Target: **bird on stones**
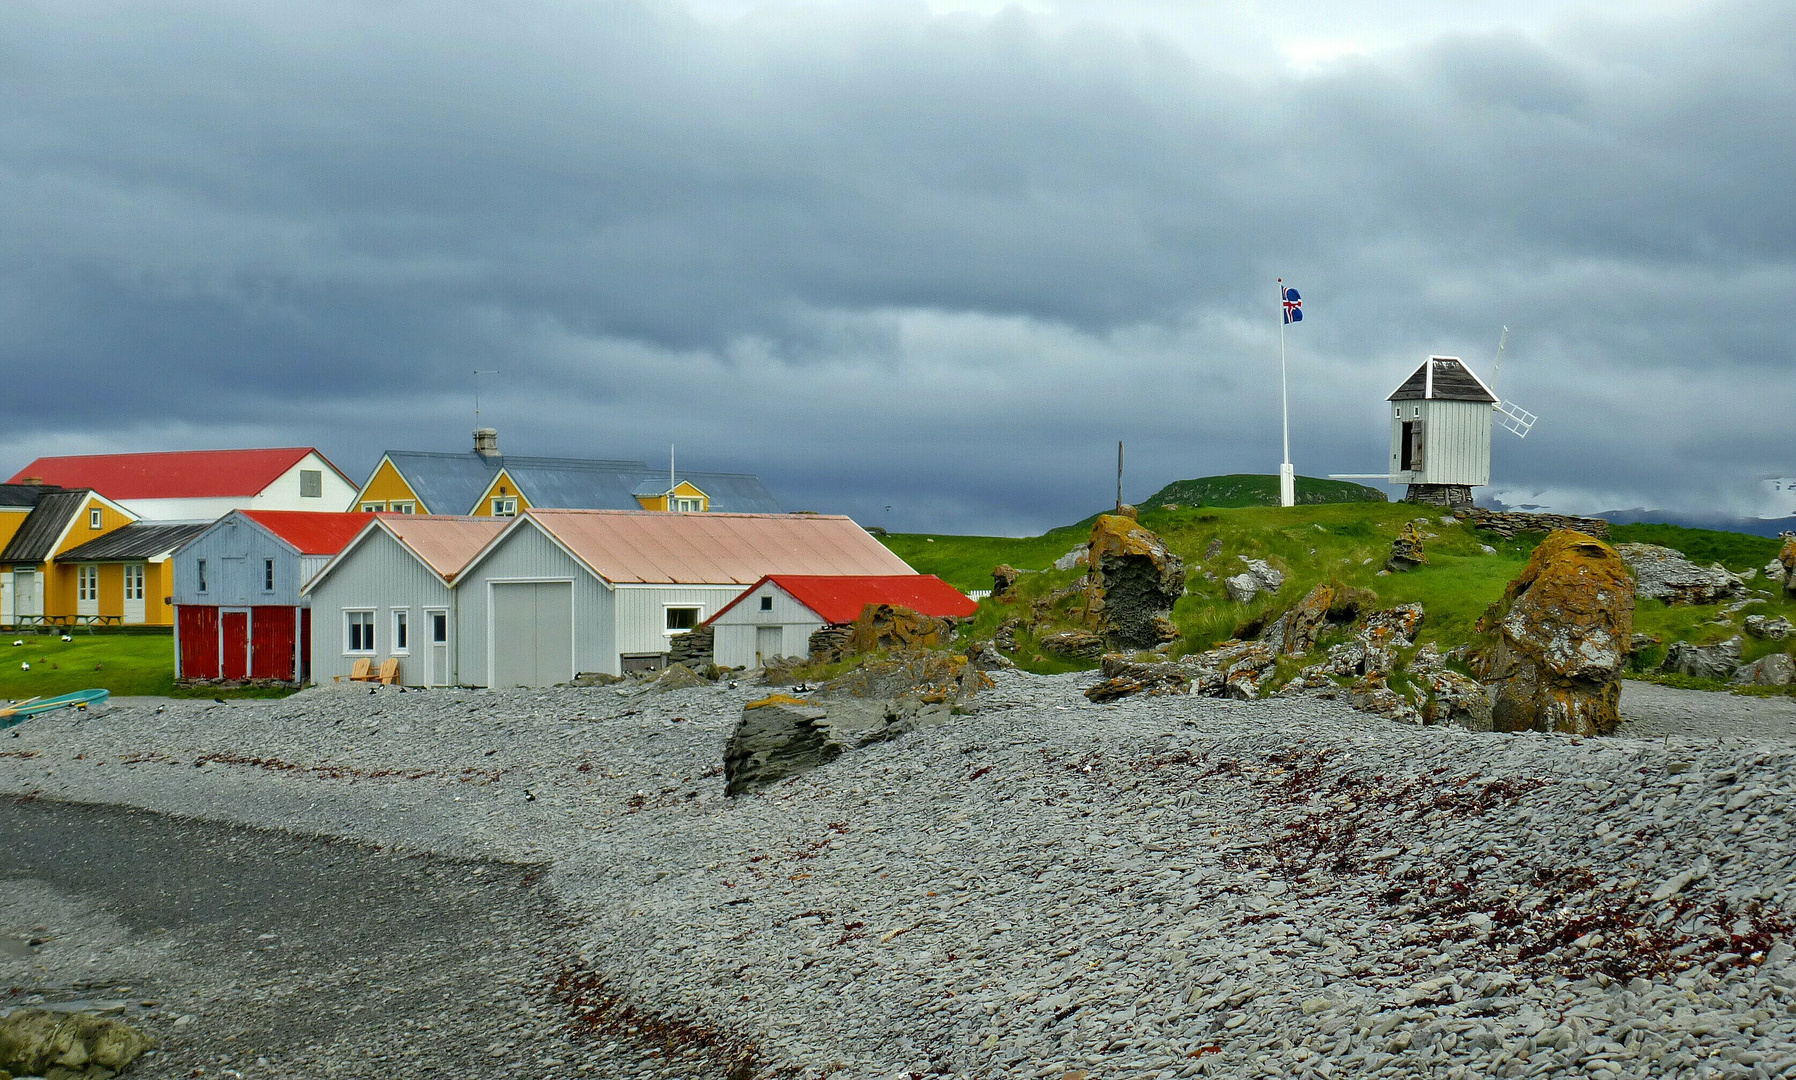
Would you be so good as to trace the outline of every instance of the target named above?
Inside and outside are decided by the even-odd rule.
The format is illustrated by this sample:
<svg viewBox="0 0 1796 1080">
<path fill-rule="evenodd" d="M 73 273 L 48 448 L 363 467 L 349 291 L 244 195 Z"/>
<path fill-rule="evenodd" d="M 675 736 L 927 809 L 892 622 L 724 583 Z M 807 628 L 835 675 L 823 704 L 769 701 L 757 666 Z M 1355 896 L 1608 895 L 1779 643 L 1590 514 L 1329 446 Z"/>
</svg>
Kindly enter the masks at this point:
<svg viewBox="0 0 1796 1080">
<path fill-rule="evenodd" d="M 227 704 L 226 700 L 221 697 L 214 697 L 214 703 L 222 705 Z"/>
<path fill-rule="evenodd" d="M 158 706 L 155 711 L 156 715 L 163 715 L 166 711 L 166 706 Z"/>
<path fill-rule="evenodd" d="M 376 688 L 371 687 L 368 694 L 373 695 L 377 694 Z"/>
<path fill-rule="evenodd" d="M 534 793 L 526 789 L 525 794 L 525 801 L 532 802 L 536 800 Z"/>
</svg>

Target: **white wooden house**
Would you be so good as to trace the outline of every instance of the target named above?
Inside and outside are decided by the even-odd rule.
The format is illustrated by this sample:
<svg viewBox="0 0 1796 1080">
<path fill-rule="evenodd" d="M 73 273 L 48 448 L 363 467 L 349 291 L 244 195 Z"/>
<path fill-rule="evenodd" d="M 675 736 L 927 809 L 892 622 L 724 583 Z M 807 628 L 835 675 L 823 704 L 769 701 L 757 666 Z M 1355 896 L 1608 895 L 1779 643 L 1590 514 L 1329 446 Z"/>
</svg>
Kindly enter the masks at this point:
<svg viewBox="0 0 1796 1080">
<path fill-rule="evenodd" d="M 935 575 L 901 575 L 859 576 L 768 575 L 706 621 L 714 629 L 714 662 L 725 667 L 757 667 L 773 656 L 806 657 L 811 634 L 825 626 L 839 626 L 856 621 L 868 605 L 897 605 L 935 618 L 964 618 L 975 614 L 977 603 Z"/>
<path fill-rule="evenodd" d="M 1472 505 L 1471 488 L 1489 484 L 1494 407 L 1499 402 L 1488 386 L 1456 357 L 1432 356 L 1390 395 L 1391 425 L 1389 483 L 1408 485 L 1406 500 L 1455 507 Z"/>
</svg>

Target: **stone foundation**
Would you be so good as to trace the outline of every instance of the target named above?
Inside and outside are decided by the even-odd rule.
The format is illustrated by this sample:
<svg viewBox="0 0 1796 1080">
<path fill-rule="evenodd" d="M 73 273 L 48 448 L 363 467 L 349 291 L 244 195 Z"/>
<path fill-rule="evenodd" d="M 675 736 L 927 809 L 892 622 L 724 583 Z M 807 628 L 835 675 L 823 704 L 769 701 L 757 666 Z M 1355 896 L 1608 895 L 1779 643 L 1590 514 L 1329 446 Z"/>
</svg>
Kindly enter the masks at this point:
<svg viewBox="0 0 1796 1080">
<path fill-rule="evenodd" d="M 1499 512 L 1475 507 L 1456 511 L 1456 516 L 1463 518 L 1475 527 L 1495 532 L 1509 539 L 1519 532 L 1550 532 L 1560 530 L 1572 530 L 1606 540 L 1609 535 L 1609 523 L 1604 519 L 1577 517 L 1566 515 L 1542 514 L 1518 512 Z"/>
<path fill-rule="evenodd" d="M 1437 506 L 1455 509 L 1472 508 L 1473 502 L 1470 485 L 1432 484 L 1409 484 L 1403 501 Z"/>
</svg>

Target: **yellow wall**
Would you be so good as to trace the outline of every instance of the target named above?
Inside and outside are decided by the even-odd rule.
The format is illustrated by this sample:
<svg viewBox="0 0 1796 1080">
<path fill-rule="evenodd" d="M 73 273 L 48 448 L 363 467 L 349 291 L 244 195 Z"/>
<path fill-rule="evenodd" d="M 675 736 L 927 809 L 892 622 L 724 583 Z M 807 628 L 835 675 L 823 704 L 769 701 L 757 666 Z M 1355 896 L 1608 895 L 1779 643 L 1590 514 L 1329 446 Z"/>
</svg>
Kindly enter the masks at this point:
<svg viewBox="0 0 1796 1080">
<path fill-rule="evenodd" d="M 492 498 L 497 497 L 516 497 L 518 501 L 518 510 L 520 514 L 531 507 L 531 503 L 521 492 L 505 471 L 500 471 L 469 513 L 473 516 L 492 517 Z"/>
<path fill-rule="evenodd" d="M 16 533 L 29 515 L 30 508 L 22 508 L 18 510 L 9 509 L 0 513 L 0 549 L 4 547 Z"/>
<path fill-rule="evenodd" d="M 172 595 L 172 577 L 173 563 L 171 558 L 162 562 L 147 564 L 145 570 L 145 623 L 155 625 L 173 625 L 173 607 L 169 600 Z"/>
<path fill-rule="evenodd" d="M 53 553 L 53 557 L 60 556 L 63 552 L 103 536 L 137 519 L 120 512 L 97 498 L 91 498 L 86 501 L 69 526 L 67 533 L 62 542 Z M 90 510 L 97 506 L 101 511 L 101 529 L 89 528 Z M 71 590 L 71 603 L 74 594 Z"/>
<path fill-rule="evenodd" d="M 384 458 L 347 510 L 359 511 L 364 504 L 378 502 L 383 504 L 383 509 L 393 501 L 416 502 L 416 513 L 457 513 L 457 508 L 434 508 L 425 506 L 390 460 Z"/>
<path fill-rule="evenodd" d="M 701 502 L 701 509 L 708 510 L 708 495 L 687 481 L 681 481 L 672 493 L 674 497 L 700 498 Z M 646 497 L 638 496 L 638 501 L 644 510 L 665 512 L 669 509 L 668 496 L 652 496 Z"/>
</svg>

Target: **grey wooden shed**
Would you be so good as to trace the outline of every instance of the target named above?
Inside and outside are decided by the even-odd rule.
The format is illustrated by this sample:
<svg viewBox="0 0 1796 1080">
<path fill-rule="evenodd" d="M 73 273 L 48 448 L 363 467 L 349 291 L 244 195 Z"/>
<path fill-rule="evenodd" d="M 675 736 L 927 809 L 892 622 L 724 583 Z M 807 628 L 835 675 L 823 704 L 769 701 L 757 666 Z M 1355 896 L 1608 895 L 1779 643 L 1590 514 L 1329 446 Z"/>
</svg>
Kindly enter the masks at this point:
<svg viewBox="0 0 1796 1080">
<path fill-rule="evenodd" d="M 1499 401 L 1487 385 L 1457 357 L 1432 356 L 1390 395 L 1391 426 L 1389 483 L 1408 485 L 1406 500 L 1455 507 L 1472 505 L 1471 487 L 1489 485 L 1493 409 Z"/>
</svg>

